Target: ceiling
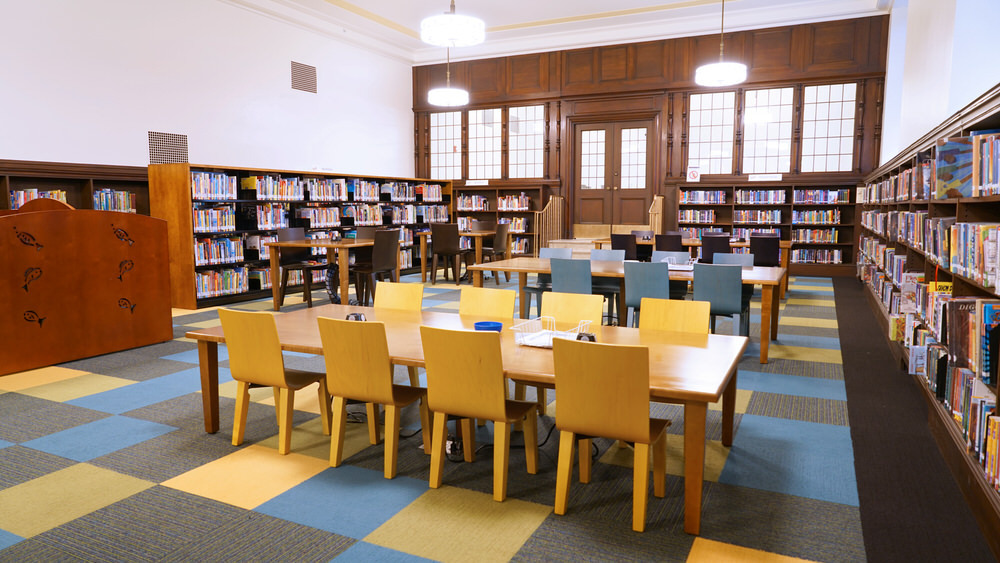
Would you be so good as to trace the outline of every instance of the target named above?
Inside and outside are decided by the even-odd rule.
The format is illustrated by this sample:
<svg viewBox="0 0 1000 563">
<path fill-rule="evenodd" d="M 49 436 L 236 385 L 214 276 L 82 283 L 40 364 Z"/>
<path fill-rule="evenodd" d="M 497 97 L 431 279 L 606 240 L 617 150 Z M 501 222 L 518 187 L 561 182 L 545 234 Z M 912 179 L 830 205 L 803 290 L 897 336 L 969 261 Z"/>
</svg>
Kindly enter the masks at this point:
<svg viewBox="0 0 1000 563">
<path fill-rule="evenodd" d="M 478 0 L 456 0 L 456 13 L 479 17 L 487 23 L 486 41 L 482 45 L 452 50 L 452 60 L 472 59 L 685 36 L 719 33 L 722 0 Z M 451 0 L 221 0 L 321 34 L 337 37 L 413 64 L 443 63 L 446 49 L 425 45 L 419 39 L 419 23 L 425 17 L 448 11 Z M 780 26 L 807 22 L 862 17 L 889 13 L 894 0 L 725 0 L 725 29 L 736 30 Z"/>
</svg>

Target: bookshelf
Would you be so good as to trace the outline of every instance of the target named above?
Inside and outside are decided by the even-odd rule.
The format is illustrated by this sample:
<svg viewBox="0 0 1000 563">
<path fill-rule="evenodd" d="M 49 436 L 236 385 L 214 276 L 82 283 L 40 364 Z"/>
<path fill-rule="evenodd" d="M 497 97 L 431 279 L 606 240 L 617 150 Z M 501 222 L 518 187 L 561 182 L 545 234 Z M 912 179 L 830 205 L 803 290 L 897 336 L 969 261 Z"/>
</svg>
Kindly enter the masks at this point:
<svg viewBox="0 0 1000 563">
<path fill-rule="evenodd" d="M 699 184 L 677 186 L 677 225 L 687 238 L 699 238 L 703 232 L 720 231 L 744 239 L 754 232 L 773 232 L 792 243 L 790 262 L 792 272 L 815 275 L 842 275 L 851 268 L 857 236 L 855 226 L 855 186 L 820 184 L 771 185 L 745 184 Z"/>
<path fill-rule="evenodd" d="M 309 238 L 332 238 L 353 237 L 360 226 L 391 226 L 401 228 L 401 270 L 411 270 L 419 261 L 419 244 L 415 244 L 417 232 L 429 230 L 429 222 L 447 222 L 452 215 L 451 182 L 406 178 L 200 165 L 178 163 L 149 165 L 150 212 L 154 216 L 167 220 L 170 255 L 171 300 L 174 307 L 191 309 L 268 296 L 270 292 L 267 248 L 262 244 L 276 239 L 277 228 L 302 226 Z M 325 260 L 325 249 L 313 248 L 313 259 Z M 290 283 L 302 282 L 292 277 Z"/>
<path fill-rule="evenodd" d="M 149 215 L 148 185 L 146 167 L 138 167 L 31 161 L 0 160 L 0 210 L 15 210 L 28 201 L 38 197 L 47 197 L 65 202 L 77 209 L 90 209 L 127 212 Z"/>
<path fill-rule="evenodd" d="M 997 397 L 996 350 L 981 347 L 992 316 L 988 309 L 991 300 L 1000 300 L 1000 201 L 997 165 L 1000 161 L 1000 145 L 994 130 L 1000 129 L 1000 86 L 997 86 L 946 120 L 868 176 L 856 192 L 860 215 L 857 275 L 866 285 L 867 296 L 890 341 L 890 349 L 919 385 L 928 405 L 930 429 L 994 552 L 1000 558 L 1000 498 L 995 449 L 996 435 L 985 437 Z"/>
<path fill-rule="evenodd" d="M 547 184 L 535 184 L 522 181 L 490 180 L 488 185 L 470 185 L 469 181 L 462 183 L 456 182 L 454 188 L 455 215 L 461 227 L 473 221 L 482 221 L 495 224 L 505 222 L 510 224 L 511 247 L 513 256 L 531 256 L 537 254 L 537 242 L 539 234 L 538 214 L 543 208 L 543 201 Z M 463 241 L 467 244 L 471 246 L 471 241 Z"/>
</svg>

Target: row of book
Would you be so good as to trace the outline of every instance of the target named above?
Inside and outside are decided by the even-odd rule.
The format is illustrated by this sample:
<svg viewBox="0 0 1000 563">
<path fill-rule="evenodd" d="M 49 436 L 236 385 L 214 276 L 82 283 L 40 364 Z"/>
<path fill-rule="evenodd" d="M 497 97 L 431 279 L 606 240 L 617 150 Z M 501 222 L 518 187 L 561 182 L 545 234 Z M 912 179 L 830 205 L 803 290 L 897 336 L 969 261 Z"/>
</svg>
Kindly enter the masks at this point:
<svg viewBox="0 0 1000 563">
<path fill-rule="evenodd" d="M 93 191 L 93 209 L 98 210 L 136 213 L 136 194 L 132 192 L 105 188 Z"/>
<path fill-rule="evenodd" d="M 726 192 L 721 190 L 715 190 L 711 191 L 703 190 L 691 190 L 693 191 L 682 190 L 680 193 L 680 204 L 726 204 Z"/>
<path fill-rule="evenodd" d="M 715 233 L 728 232 L 718 227 L 682 227 L 678 230 L 682 233 L 682 237 L 686 239 L 700 239 L 704 233 Z M 748 232 L 751 229 L 747 229 Z"/>
<path fill-rule="evenodd" d="M 242 235 L 232 237 L 206 238 L 196 238 L 194 244 L 195 264 L 199 266 L 223 264 L 245 261 L 244 242 Z"/>
<path fill-rule="evenodd" d="M 192 210 L 193 214 L 193 232 L 198 233 L 223 232 L 236 230 L 236 217 L 235 208 L 231 205 L 220 205 L 209 207 L 196 207 Z"/>
<path fill-rule="evenodd" d="M 335 202 L 340 202 L 347 201 L 349 196 L 346 185 L 346 179 L 314 178 L 309 178 L 305 179 L 305 187 L 310 201 Z"/>
<path fill-rule="evenodd" d="M 735 204 L 784 204 L 786 201 L 786 192 L 783 190 L 736 190 L 735 195 Z"/>
<path fill-rule="evenodd" d="M 277 203 L 270 204 L 261 204 L 255 206 L 256 228 L 260 230 L 271 230 L 289 227 L 288 215 L 284 205 Z"/>
<path fill-rule="evenodd" d="M 790 239 L 794 242 L 817 243 L 838 243 L 837 228 L 823 229 L 797 229 L 792 230 Z"/>
<path fill-rule="evenodd" d="M 529 211 L 531 208 L 531 197 L 522 192 L 518 195 L 502 195 L 498 197 L 498 210 L 503 211 Z"/>
<path fill-rule="evenodd" d="M 28 189 L 14 190 L 10 191 L 10 195 L 11 209 L 17 209 L 29 201 L 40 198 L 54 199 L 63 202 L 67 202 L 65 190 L 39 190 L 35 188 L 26 188 Z"/>
<path fill-rule="evenodd" d="M 465 194 L 467 195 L 460 195 L 455 198 L 456 207 L 458 211 L 490 211 L 490 202 L 487 197 L 480 195 Z"/>
<path fill-rule="evenodd" d="M 310 228 L 319 228 L 336 227 L 341 225 L 341 207 L 300 207 L 295 210 L 296 217 L 304 219 L 308 219 Z"/>
<path fill-rule="evenodd" d="M 850 189 L 831 190 L 827 189 L 797 189 L 793 191 L 793 204 L 837 204 L 850 202 Z"/>
<path fill-rule="evenodd" d="M 858 203 L 866 204 L 885 203 L 914 200 L 925 200 L 932 199 L 935 183 L 935 161 L 925 157 L 912 167 L 903 170 L 898 173 L 878 182 L 871 183 L 863 187 L 858 187 L 856 191 L 856 198 Z"/>
<path fill-rule="evenodd" d="M 748 210 L 738 209 L 733 211 L 733 223 L 759 223 L 772 224 L 781 223 L 781 210 L 777 209 L 765 210 Z"/>
<path fill-rule="evenodd" d="M 843 257 L 842 249 L 792 249 L 789 262 L 797 264 L 841 264 Z"/>
<path fill-rule="evenodd" d="M 347 188 L 349 193 L 353 194 L 352 200 L 359 202 L 376 202 L 380 200 L 381 186 L 376 182 L 361 179 L 353 178 L 347 180 Z"/>
<path fill-rule="evenodd" d="M 196 296 L 200 299 L 248 292 L 248 272 L 246 267 L 239 267 L 214 270 L 195 271 L 196 291 Z"/>
<path fill-rule="evenodd" d="M 702 210 L 694 209 L 682 209 L 678 211 L 678 221 L 684 223 L 714 223 L 716 216 L 715 210 L 711 209 Z"/>
<path fill-rule="evenodd" d="M 498 223 L 503 224 L 509 224 L 508 233 L 527 233 L 529 221 L 527 217 L 503 217 L 498 219 Z"/>
<path fill-rule="evenodd" d="M 825 210 L 812 210 L 806 211 L 792 210 L 792 224 L 840 224 L 841 220 L 841 209 L 827 209 Z"/>
<path fill-rule="evenodd" d="M 191 184 L 192 196 L 194 199 L 209 200 L 235 200 L 238 196 L 237 190 L 238 180 L 236 176 L 231 176 L 222 172 L 200 171 L 191 171 Z"/>
<path fill-rule="evenodd" d="M 781 231 L 780 227 L 749 228 L 743 227 L 733 228 L 732 235 L 736 238 L 749 240 L 749 237 L 755 234 L 773 234 L 781 237 Z M 700 234 L 699 236 L 696 238 L 700 238 Z"/>
<path fill-rule="evenodd" d="M 282 177 L 278 175 L 262 175 L 242 178 L 241 187 L 245 190 L 254 192 L 254 199 L 268 201 L 305 201 L 305 183 L 296 177 Z"/>
</svg>

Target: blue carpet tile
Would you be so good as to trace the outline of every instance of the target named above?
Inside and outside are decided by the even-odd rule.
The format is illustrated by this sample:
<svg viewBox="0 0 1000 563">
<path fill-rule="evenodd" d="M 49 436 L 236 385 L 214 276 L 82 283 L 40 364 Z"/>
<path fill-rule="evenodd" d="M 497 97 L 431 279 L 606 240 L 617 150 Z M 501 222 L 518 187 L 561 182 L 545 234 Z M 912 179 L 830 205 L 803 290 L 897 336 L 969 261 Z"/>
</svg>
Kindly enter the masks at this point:
<svg viewBox="0 0 1000 563">
<path fill-rule="evenodd" d="M 82 462 L 134 445 L 177 429 L 166 425 L 119 416 L 113 416 L 69 429 L 23 443 L 22 446 Z"/>
</svg>

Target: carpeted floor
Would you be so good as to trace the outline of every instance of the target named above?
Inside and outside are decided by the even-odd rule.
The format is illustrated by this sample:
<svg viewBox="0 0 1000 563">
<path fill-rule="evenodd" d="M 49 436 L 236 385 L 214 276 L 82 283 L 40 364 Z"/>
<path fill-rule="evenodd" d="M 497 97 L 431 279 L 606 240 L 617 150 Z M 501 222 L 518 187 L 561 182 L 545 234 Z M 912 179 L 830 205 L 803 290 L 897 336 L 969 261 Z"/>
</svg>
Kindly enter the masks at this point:
<svg viewBox="0 0 1000 563">
<path fill-rule="evenodd" d="M 672 418 L 666 498 L 650 497 L 647 533 L 631 532 L 631 454 L 599 439 L 592 483 L 573 483 L 567 516 L 552 514 L 558 439 L 554 431 L 543 445 L 537 476 L 525 473 L 523 450 L 512 449 L 508 501 L 493 502 L 490 427 L 481 428 L 476 463 L 448 462 L 441 490 L 427 488 L 428 458 L 423 454 L 413 412 L 406 413 L 397 479 L 382 478 L 382 446 L 369 446 L 364 423 L 348 429 L 344 466 L 328 467 L 329 439 L 322 434 L 314 390 L 305 389 L 297 397 L 291 455 L 277 456 L 275 415 L 271 390 L 254 390 L 244 446 L 229 445 L 235 387 L 229 376 L 222 347 L 221 431 L 213 436 L 203 432 L 196 349 L 183 332 L 219 323 L 215 310 L 175 311 L 175 341 L 0 378 L 0 561 L 171 561 L 175 560 L 414 561 L 424 559 L 447 561 L 563 560 L 568 561 L 787 561 L 791 557 L 819 561 L 865 561 L 886 560 L 886 551 L 872 551 L 867 513 L 883 518 L 892 499 L 869 488 L 888 485 L 856 479 L 869 473 L 872 449 L 859 453 L 857 421 L 872 418 L 870 411 L 859 418 L 845 381 L 834 284 L 829 278 L 793 278 L 767 366 L 758 363 L 759 303 L 755 297 L 751 345 L 740 367 L 735 440 L 731 449 L 721 446 L 721 413 L 716 405 L 709 411 L 702 535 L 696 538 L 683 533 L 683 416 L 679 406 L 655 405 L 654 410 Z M 425 287 L 424 307 L 457 313 L 458 293 L 452 284 Z M 322 357 L 288 353 L 291 366 L 322 370 Z M 241 309 L 268 310 L 270 300 L 240 304 Z M 542 418 L 539 437 L 546 437 L 554 420 Z M 892 515 L 903 522 L 914 516 L 905 512 Z M 729 332 L 729 324 L 721 320 L 718 331 Z M 855 343 L 875 347 L 879 339 Z M 934 521 L 921 513 L 919 522 Z"/>
</svg>

